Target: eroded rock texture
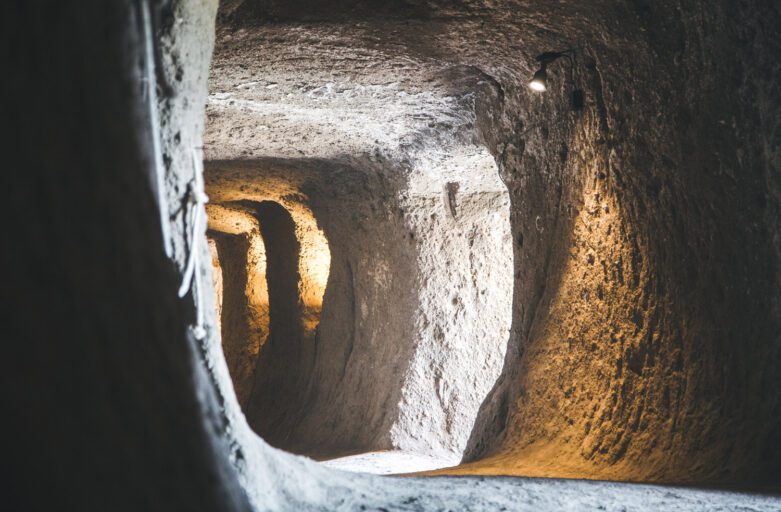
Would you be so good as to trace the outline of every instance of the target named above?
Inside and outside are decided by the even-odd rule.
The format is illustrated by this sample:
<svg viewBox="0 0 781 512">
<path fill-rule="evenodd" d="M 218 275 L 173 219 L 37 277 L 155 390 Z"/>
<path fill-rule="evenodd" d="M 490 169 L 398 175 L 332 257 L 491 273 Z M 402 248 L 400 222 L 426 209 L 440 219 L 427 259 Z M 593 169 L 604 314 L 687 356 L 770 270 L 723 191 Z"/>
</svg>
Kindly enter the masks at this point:
<svg viewBox="0 0 781 512">
<path fill-rule="evenodd" d="M 455 464 L 463 451 L 479 406 L 499 373 L 508 333 L 511 278 L 508 203 L 502 191 L 470 190 L 467 182 L 456 192 L 454 183 L 406 197 L 383 181 L 385 168 L 366 159 L 363 171 L 337 160 L 251 160 L 209 162 L 206 183 L 211 198 L 210 223 L 218 251 L 223 279 L 222 327 L 223 343 L 238 395 L 251 424 L 269 443 L 309 455 L 325 456 L 371 449 L 403 448 L 450 457 Z M 301 250 L 287 258 L 299 266 L 286 282 L 298 286 L 299 312 L 292 303 L 279 317 L 295 325 L 274 328 L 274 310 L 284 299 L 272 295 L 272 256 L 248 263 L 245 252 L 260 241 L 264 255 L 279 245 L 280 239 L 260 234 L 267 222 L 256 208 L 269 201 L 290 213 Z M 240 307 L 229 312 L 229 274 L 245 281 L 232 288 L 240 290 Z M 272 313 L 247 321 L 246 310 L 254 302 Z M 269 282 L 263 299 L 253 300 L 252 288 L 264 285 Z M 484 160 L 472 169 L 496 172 L 492 160 Z M 239 247 L 240 256 L 228 256 L 228 247 Z M 299 334 L 288 331 L 297 325 Z"/>
<path fill-rule="evenodd" d="M 354 353 L 379 353 L 383 363 L 400 361 L 406 372 L 352 368 L 346 351 L 313 364 L 332 364 L 358 392 L 433 405 L 419 417 L 404 416 L 402 405 L 380 420 L 367 414 L 367 441 L 381 439 L 384 425 L 398 443 L 436 440 L 466 447 L 469 464 L 453 471 L 515 473 L 777 485 L 779 465 L 778 219 L 779 125 L 779 6 L 769 1 L 556 2 L 426 1 L 226 1 L 216 70 L 228 77 L 213 86 L 207 143 L 213 251 L 188 219 L 202 209 L 191 201 L 200 173 L 203 119 L 215 0 L 160 2 L 65 0 L 55 3 L 5 2 L 0 8 L 8 64 L 7 175 L 4 300 L 8 346 L 1 380 L 8 508 L 30 510 L 549 510 L 576 509 L 647 510 L 779 509 L 777 496 L 598 482 L 493 478 L 382 478 L 341 473 L 273 449 L 250 431 L 235 394 L 254 383 L 232 386 L 229 374 L 269 342 L 248 324 L 271 314 L 262 280 L 221 278 L 224 323 L 227 290 L 247 308 L 245 345 L 220 347 L 209 280 L 219 237 L 234 237 L 245 271 L 265 267 L 258 203 L 274 200 L 296 218 L 296 204 L 311 210 L 315 225 L 328 239 L 332 262 L 316 332 L 338 341 L 354 331 Z M 468 226 L 485 230 L 488 205 L 505 208 L 508 198 L 487 170 L 491 163 L 507 185 L 514 267 L 512 327 L 500 377 L 484 401 L 471 431 L 444 436 L 438 418 L 467 408 L 437 405 L 431 376 L 467 355 L 435 336 L 446 288 L 466 275 L 437 264 L 431 243 L 457 257 L 498 252 L 460 250 Z M 536 52 L 570 46 L 578 48 L 577 82 L 587 93 L 583 112 L 569 112 L 565 68 L 552 65 L 550 93 L 534 97 L 525 88 Z M 350 320 L 358 319 L 363 296 L 374 329 L 404 343 L 368 342 L 372 329 L 338 321 L 355 304 Z M 375 410 L 332 380 L 316 392 L 353 402 L 358 411 Z M 191 254 L 198 255 L 196 287 L 177 301 L 183 271 Z M 142 8 L 164 4 L 156 28 L 145 23 Z M 351 429 L 330 410 L 330 439 Z M 387 280 L 377 280 L 370 272 L 388 256 Z M 263 85 L 240 97 L 238 85 L 253 81 Z M 269 188 L 275 169 L 283 169 L 284 180 Z M 311 394 L 313 411 L 329 402 Z M 304 300 L 303 327 L 313 325 Z M 159 159 L 165 180 L 154 179 Z"/>
<path fill-rule="evenodd" d="M 9 168 L 24 169 L 8 181 L 14 192 L 2 202 L 3 214 L 12 220 L 0 258 L 9 272 L 3 284 L 4 342 L 9 348 L 0 378 L 4 420 L 3 508 L 22 510 L 246 510 L 251 509 L 226 454 L 227 444 L 217 432 L 223 428 L 213 387 L 195 356 L 196 347 L 186 328 L 192 309 L 175 298 L 179 277 L 165 255 L 156 200 L 149 89 L 143 87 L 146 67 L 143 14 L 138 1 L 100 1 L 2 4 L 0 12 L 8 91 L 16 100 L 7 104 L 3 121 Z M 188 22 L 177 25 L 171 35 L 189 46 L 187 85 L 197 85 L 196 75 L 206 73 L 212 41 L 207 28 L 214 22 L 216 4 L 189 2 L 175 11 Z M 204 92 L 199 100 L 178 111 L 177 130 L 186 122 L 198 138 Z M 200 31 L 197 44 L 188 38 Z"/>
<path fill-rule="evenodd" d="M 464 428 L 471 430 L 462 472 L 504 473 L 665 481 L 775 481 L 781 464 L 778 279 L 779 66 L 772 56 L 779 43 L 779 8 L 771 2 L 561 2 L 554 4 L 523 2 L 313 2 L 283 3 L 246 0 L 223 4 L 209 98 L 206 156 L 262 177 L 270 156 L 305 177 L 296 191 L 308 200 L 331 245 L 333 261 L 319 338 L 342 351 L 313 372 L 306 411 L 296 423 L 302 440 L 315 434 L 304 417 L 323 418 L 324 443 L 360 438 L 353 448 L 404 447 L 461 453 Z M 512 327 L 500 377 L 484 401 L 482 387 L 493 374 L 493 361 L 482 356 L 504 352 L 502 270 L 513 259 Z M 577 56 L 571 77 L 565 61 L 549 67 L 550 91 L 537 95 L 526 87 L 538 53 L 573 47 Z M 569 107 L 574 86 L 585 90 L 585 107 L 578 112 Z M 511 233 L 498 227 L 509 196 Z M 483 401 L 473 427 L 467 413 L 476 401 Z M 509 234 L 513 258 L 499 256 Z M 329 320 L 329 293 L 339 319 Z M 363 423 L 360 432 L 349 425 L 355 414 Z"/>
</svg>

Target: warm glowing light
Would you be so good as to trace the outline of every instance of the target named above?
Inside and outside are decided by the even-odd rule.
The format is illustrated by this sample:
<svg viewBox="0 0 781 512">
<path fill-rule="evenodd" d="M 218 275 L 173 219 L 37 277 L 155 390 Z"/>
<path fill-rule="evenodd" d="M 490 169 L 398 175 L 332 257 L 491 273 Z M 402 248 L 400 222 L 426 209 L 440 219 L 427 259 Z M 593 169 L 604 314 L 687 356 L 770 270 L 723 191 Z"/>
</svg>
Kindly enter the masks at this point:
<svg viewBox="0 0 781 512">
<path fill-rule="evenodd" d="M 304 203 L 289 201 L 283 204 L 291 215 L 296 225 L 296 236 L 300 244 L 299 271 L 300 278 L 299 287 L 299 292 L 304 309 L 302 321 L 305 331 L 313 333 L 319 323 L 325 290 L 330 272 L 331 255 L 329 246 L 324 233 L 319 227 L 312 211 Z"/>
<path fill-rule="evenodd" d="M 251 393 L 255 366 L 261 347 L 266 343 L 269 333 L 269 301 L 266 277 L 266 254 L 257 219 L 250 211 L 238 207 L 230 208 L 216 204 L 208 204 L 206 208 L 212 238 L 208 241 L 212 253 L 213 279 L 218 330 L 221 334 L 222 346 L 240 404 L 246 404 Z M 223 314 L 237 306 L 237 292 L 243 296 L 242 314 L 246 316 L 246 324 L 250 329 L 236 328 L 236 315 L 227 320 L 228 334 L 223 328 Z M 243 284 L 235 280 L 235 276 L 244 274 L 243 295 L 235 286 Z M 230 304 L 224 309 L 226 286 L 234 286 L 229 294 Z M 245 250 L 244 257 L 240 257 L 236 249 Z M 221 248 L 226 251 L 224 260 Z M 229 334 L 239 332 L 239 336 Z M 240 270 L 237 265 L 245 266 Z"/>
<path fill-rule="evenodd" d="M 535 91 L 542 92 L 546 91 L 547 87 L 547 75 L 544 67 L 535 73 L 532 79 L 529 83 L 530 88 Z"/>
<path fill-rule="evenodd" d="M 210 252 L 212 264 L 212 274 L 214 290 L 214 298 L 217 315 L 217 330 L 220 331 L 221 327 L 222 308 L 223 300 L 223 278 L 221 265 L 219 259 L 219 254 L 217 248 L 216 241 L 212 238 L 208 238 L 208 245 Z"/>
<path fill-rule="evenodd" d="M 300 245 L 300 251 L 298 264 L 300 281 L 298 285 L 301 302 L 304 307 L 302 322 L 305 331 L 313 333 L 319 323 L 325 290 L 330 272 L 331 255 L 329 245 L 324 233 L 319 227 L 311 209 L 303 203 L 276 194 L 263 200 L 275 200 L 287 210 L 295 223 L 296 237 Z M 259 339 L 257 344 L 257 350 L 265 343 L 269 330 L 269 303 L 266 279 L 266 252 L 257 219 L 247 207 L 237 206 L 227 207 L 216 204 L 208 204 L 209 229 L 217 232 L 247 237 L 249 245 L 247 259 L 247 288 L 246 292 L 251 323 L 258 328 Z"/>
</svg>

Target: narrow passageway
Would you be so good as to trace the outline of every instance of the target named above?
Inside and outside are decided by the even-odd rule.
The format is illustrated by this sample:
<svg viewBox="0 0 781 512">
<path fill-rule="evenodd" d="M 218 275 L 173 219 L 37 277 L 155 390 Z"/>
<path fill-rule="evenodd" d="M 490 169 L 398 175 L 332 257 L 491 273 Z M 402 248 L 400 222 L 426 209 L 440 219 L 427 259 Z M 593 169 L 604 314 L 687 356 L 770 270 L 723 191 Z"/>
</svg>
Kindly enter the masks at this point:
<svg viewBox="0 0 781 512">
<path fill-rule="evenodd" d="M 217 306 L 223 348 L 239 402 L 245 405 L 250 397 L 254 372 L 253 358 L 257 357 L 258 347 L 248 347 L 253 343 L 252 330 L 251 306 L 246 293 L 250 273 L 248 259 L 250 252 L 250 240 L 244 236 L 212 232 L 211 237 L 216 252 L 212 256 L 216 266 L 213 270 L 215 293 L 215 302 Z M 268 329 L 268 325 L 260 327 Z"/>
<path fill-rule="evenodd" d="M 479 154 L 448 163 L 461 184 L 457 193 L 452 184 L 425 181 L 389 186 L 374 173 L 327 161 L 288 162 L 265 160 L 207 162 L 207 190 L 210 196 L 209 224 L 218 248 L 225 233 L 238 232 L 245 250 L 263 254 L 230 259 L 230 264 L 246 266 L 232 274 L 221 259 L 223 295 L 228 293 L 227 276 L 243 276 L 247 281 L 235 287 L 244 291 L 242 309 L 230 312 L 224 298 L 222 304 L 223 345 L 231 375 L 246 374 L 237 364 L 252 368 L 251 386 L 236 383 L 239 400 L 251 427 L 272 445 L 323 460 L 338 459 L 334 464 L 361 470 L 410 472 L 451 466 L 459 462 L 480 404 L 498 376 L 508 337 L 512 274 L 512 256 L 506 195 L 492 162 Z M 247 317 L 234 331 L 224 318 L 250 315 L 253 290 L 260 285 L 265 291 L 260 303 L 262 326 Z M 241 360 L 228 354 L 247 329 L 260 333 L 249 337 Z M 470 362 L 477 358 L 484 363 L 474 368 Z M 399 213 L 391 216 L 382 213 L 390 208 Z"/>
<path fill-rule="evenodd" d="M 557 1 L 495 0 L 63 0 L 54 6 L 5 1 L 0 14 L 8 44 L 6 126 L 9 165 L 4 262 L 6 361 L 2 384 L 9 510 L 397 511 L 780 511 L 781 493 L 781 111 L 779 51 L 781 12 L 772 0 Z"/>
<path fill-rule="evenodd" d="M 343 466 L 369 459 L 379 472 L 409 472 L 457 465 L 463 457 L 479 411 L 501 372 L 510 335 L 514 272 L 509 193 L 501 178 L 496 160 L 482 143 L 475 141 L 474 83 L 483 78 L 473 69 L 432 67 L 421 60 L 422 70 L 401 55 L 374 69 L 377 53 L 361 53 L 365 45 L 358 32 L 337 30 L 334 41 L 314 26 L 311 36 L 326 43 L 308 44 L 305 52 L 275 38 L 300 30 L 293 25 L 252 29 L 221 15 L 225 24 L 220 27 L 210 79 L 205 145 L 207 191 L 215 204 L 275 197 L 305 207 L 327 239 L 331 254 L 330 274 L 322 300 L 322 311 L 295 362 L 269 369 L 295 381 L 296 399 L 284 400 L 284 413 L 265 402 L 244 407 L 250 423 L 271 445 Z M 275 433 L 261 428 L 264 416 L 276 425 Z M 258 366 L 276 364 L 261 351 Z M 286 396 L 276 384 L 266 393 Z M 253 127 L 268 127 L 264 137 Z M 327 71 L 323 64 L 341 62 Z M 226 17 L 232 6 L 221 7 Z"/>
<path fill-rule="evenodd" d="M 705 378 L 700 369 L 678 370 L 685 345 L 657 345 L 657 340 L 686 338 L 662 280 L 678 278 L 654 269 L 677 248 L 653 242 L 645 226 L 675 223 L 656 207 L 646 212 L 645 191 L 673 187 L 661 174 L 649 184 L 621 182 L 623 162 L 599 141 L 617 139 L 609 124 L 603 80 L 620 72 L 589 49 L 560 47 L 542 33 L 524 31 L 524 18 L 502 18 L 503 8 L 492 7 L 480 28 L 448 11 L 439 29 L 450 38 L 434 38 L 429 19 L 402 9 L 400 17 L 378 18 L 362 10 L 306 15 L 275 4 L 254 12 L 241 1 L 222 4 L 209 83 L 204 140 L 207 190 L 216 208 L 274 200 L 291 212 L 298 232 L 319 233 L 329 246 L 329 272 L 320 289 L 314 316 L 308 313 L 303 259 L 296 303 L 290 273 L 297 256 L 277 254 L 289 267 L 272 265 L 274 248 L 257 213 L 268 266 L 255 277 L 268 281 L 270 327 L 256 357 L 252 401 L 239 398 L 251 426 L 271 445 L 337 466 L 383 472 L 441 469 L 446 473 L 688 480 L 692 467 L 666 456 L 649 465 L 640 461 L 659 447 L 634 431 L 640 426 L 666 433 L 668 417 L 689 416 L 684 382 Z M 567 51 L 540 56 L 541 75 L 526 65 L 551 45 Z M 527 77 L 543 77 L 544 87 L 528 88 Z M 688 444 L 672 433 L 663 435 L 668 445 Z M 570 34 L 586 34 L 586 25 L 574 24 Z M 289 286 L 276 299 L 276 282 Z M 604 55 L 621 52 L 606 42 Z M 524 45 L 509 52 L 508 40 Z M 294 333 L 303 317 L 304 334 Z"/>
</svg>

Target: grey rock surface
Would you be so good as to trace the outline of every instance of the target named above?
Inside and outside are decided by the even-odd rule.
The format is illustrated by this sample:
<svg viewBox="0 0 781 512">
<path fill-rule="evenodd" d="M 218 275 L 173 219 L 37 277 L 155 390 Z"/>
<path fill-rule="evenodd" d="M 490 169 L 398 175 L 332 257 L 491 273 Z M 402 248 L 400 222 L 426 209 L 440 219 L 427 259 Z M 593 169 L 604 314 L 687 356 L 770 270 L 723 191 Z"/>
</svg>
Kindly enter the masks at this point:
<svg viewBox="0 0 781 512">
<path fill-rule="evenodd" d="M 331 245 L 332 270 L 318 325 L 338 343 L 345 339 L 352 237 L 365 241 L 353 279 L 354 298 L 366 297 L 367 316 L 390 337 L 406 340 L 401 349 L 365 338 L 354 349 L 399 365 L 373 374 L 348 364 L 368 357 L 315 358 L 324 377 L 346 362 L 345 376 L 369 396 L 383 394 L 394 408 L 377 407 L 326 379 L 328 397 L 314 397 L 311 413 L 334 419 L 328 438 L 351 427 L 328 406 L 349 404 L 366 417 L 366 447 L 388 444 L 429 452 L 465 453 L 466 462 L 449 473 L 573 477 L 568 480 L 485 476 L 383 477 L 342 473 L 271 447 L 252 430 L 238 402 L 218 333 L 205 225 L 192 235 L 190 189 L 198 183 L 215 1 L 175 2 L 160 31 L 162 83 L 158 82 L 166 199 L 174 266 L 164 256 L 153 182 L 145 90 L 136 2 L 115 2 L 5 3 L 0 17 L 11 63 L 8 127 L 11 164 L 4 257 L 9 368 L 2 373 L 3 406 L 8 415 L 9 501 L 25 509 L 154 510 L 777 510 L 781 463 L 779 305 L 779 168 L 779 10 L 775 1 L 543 2 L 507 1 L 230 1 L 224 5 L 217 58 L 228 81 L 216 84 L 207 108 L 214 121 L 204 139 L 210 186 L 217 208 L 233 209 L 235 181 L 272 175 L 279 166 L 306 176 L 301 198 L 274 199 L 310 209 Z M 494 370 L 461 363 L 475 351 L 449 335 L 464 330 L 477 340 L 483 328 L 507 316 L 468 318 L 465 305 L 481 308 L 480 284 L 466 281 L 474 268 L 493 281 L 500 253 L 484 249 L 507 234 L 489 215 L 508 210 L 513 270 L 510 328 L 504 359 Z M 551 67 L 549 93 L 533 96 L 525 86 L 538 52 L 572 46 L 579 50 L 574 82 L 585 90 L 585 109 L 570 111 L 567 66 Z M 583 481 L 578 477 L 768 488 L 767 494 L 621 482 Z M 195 250 L 199 286 L 177 301 L 180 273 Z M 454 272 L 434 259 L 441 252 L 460 257 Z M 358 204 L 329 203 L 328 197 L 342 188 Z M 477 382 L 499 370 L 492 390 L 468 387 Z M 464 292 L 447 304 L 443 280 Z M 248 192 L 239 201 L 265 200 L 262 189 Z M 297 428 L 314 431 L 305 407 Z M 204 339 L 195 330 L 200 312 L 206 316 Z M 313 79 L 301 86 L 297 69 Z M 463 425 L 476 412 L 471 433 Z"/>
</svg>

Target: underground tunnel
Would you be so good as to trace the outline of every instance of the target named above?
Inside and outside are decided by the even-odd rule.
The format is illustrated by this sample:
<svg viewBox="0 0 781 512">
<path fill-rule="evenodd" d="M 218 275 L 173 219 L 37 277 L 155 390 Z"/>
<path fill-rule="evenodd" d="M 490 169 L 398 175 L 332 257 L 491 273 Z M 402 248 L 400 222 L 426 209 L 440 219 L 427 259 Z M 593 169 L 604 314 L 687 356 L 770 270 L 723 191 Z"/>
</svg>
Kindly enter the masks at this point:
<svg viewBox="0 0 781 512">
<path fill-rule="evenodd" d="M 380 471 L 392 471 L 382 461 L 387 459 L 395 470 L 409 471 L 456 465 L 460 460 L 480 405 L 498 377 L 509 333 L 512 269 L 508 200 L 491 157 L 478 152 L 448 163 L 451 181 L 399 182 L 400 191 L 378 177 L 386 170 L 379 165 L 360 170 L 339 161 L 207 160 L 205 176 L 210 203 L 207 208 L 215 271 L 223 350 L 239 401 L 251 427 L 273 446 L 322 459 L 363 456 Z"/>
<path fill-rule="evenodd" d="M 8 503 L 16 510 L 682 510 L 781 510 L 781 90 L 781 11 L 773 0 L 551 2 L 468 0 L 111 0 L 78 2 L 6 4 L 0 9 L 10 68 L 7 122 L 9 167 L 5 247 L 8 370 L 1 372 L 7 423 Z"/>
</svg>

